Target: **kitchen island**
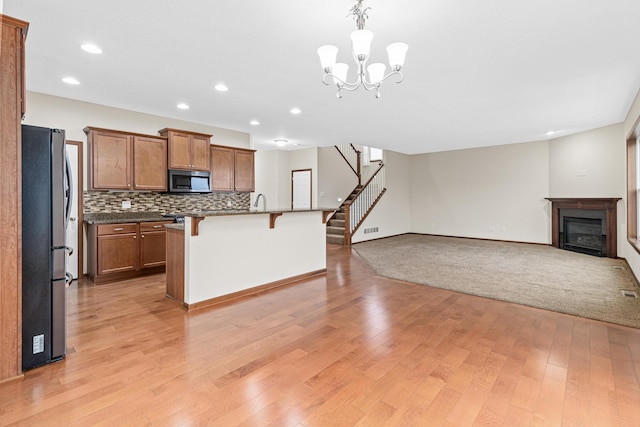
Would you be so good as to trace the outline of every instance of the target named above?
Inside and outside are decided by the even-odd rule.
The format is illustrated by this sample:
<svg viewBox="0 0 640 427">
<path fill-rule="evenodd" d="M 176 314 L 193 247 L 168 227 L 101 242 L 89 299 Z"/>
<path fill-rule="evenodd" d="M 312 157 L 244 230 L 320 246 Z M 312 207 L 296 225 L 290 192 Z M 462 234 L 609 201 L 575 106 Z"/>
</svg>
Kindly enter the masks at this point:
<svg viewBox="0 0 640 427">
<path fill-rule="evenodd" d="M 326 218 L 334 209 L 314 209 L 310 210 L 240 211 L 216 211 L 186 212 L 184 225 L 167 225 L 167 296 L 181 303 L 185 309 L 190 310 L 223 302 L 288 284 L 306 278 L 326 272 Z"/>
</svg>

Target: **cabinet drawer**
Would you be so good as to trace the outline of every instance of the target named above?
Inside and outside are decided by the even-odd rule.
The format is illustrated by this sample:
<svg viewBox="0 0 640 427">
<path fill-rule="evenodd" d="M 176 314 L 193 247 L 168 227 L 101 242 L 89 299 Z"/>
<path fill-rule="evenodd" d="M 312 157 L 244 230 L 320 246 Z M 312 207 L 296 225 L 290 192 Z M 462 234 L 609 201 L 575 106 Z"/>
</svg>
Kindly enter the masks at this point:
<svg viewBox="0 0 640 427">
<path fill-rule="evenodd" d="M 173 221 L 160 221 L 156 222 L 148 222 L 140 223 L 140 233 L 155 231 L 165 231 L 166 229 L 163 225 L 173 223 Z"/>
<path fill-rule="evenodd" d="M 98 225 L 97 228 L 98 235 L 128 234 L 129 233 L 137 233 L 137 224 L 133 223 L 126 223 L 122 224 L 106 224 Z"/>
</svg>

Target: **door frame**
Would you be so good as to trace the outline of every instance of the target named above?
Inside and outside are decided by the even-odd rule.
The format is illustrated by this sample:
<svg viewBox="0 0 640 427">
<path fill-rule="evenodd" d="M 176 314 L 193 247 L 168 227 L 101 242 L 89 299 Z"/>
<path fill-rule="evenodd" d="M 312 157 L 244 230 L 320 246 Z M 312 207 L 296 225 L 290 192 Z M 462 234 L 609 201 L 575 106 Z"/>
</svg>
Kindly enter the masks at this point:
<svg viewBox="0 0 640 427">
<path fill-rule="evenodd" d="M 80 141 L 67 140 L 65 144 L 77 146 L 78 154 L 78 177 L 73 177 L 77 179 L 78 193 L 78 201 L 77 199 L 78 213 L 77 219 L 78 227 L 78 240 L 76 248 L 78 257 L 78 281 L 84 276 L 83 266 L 84 260 L 84 250 L 83 245 L 84 237 L 83 206 L 83 190 L 84 186 L 83 177 L 84 173 L 83 168 L 84 159 L 83 150 L 83 143 Z"/>
<path fill-rule="evenodd" d="M 291 171 L 291 209 L 295 208 L 293 204 L 294 202 L 294 173 L 299 172 L 309 172 L 309 206 L 311 210 L 313 207 L 312 201 L 313 199 L 313 182 L 312 184 L 313 176 L 313 172 L 311 168 L 306 169 L 299 169 Z"/>
</svg>

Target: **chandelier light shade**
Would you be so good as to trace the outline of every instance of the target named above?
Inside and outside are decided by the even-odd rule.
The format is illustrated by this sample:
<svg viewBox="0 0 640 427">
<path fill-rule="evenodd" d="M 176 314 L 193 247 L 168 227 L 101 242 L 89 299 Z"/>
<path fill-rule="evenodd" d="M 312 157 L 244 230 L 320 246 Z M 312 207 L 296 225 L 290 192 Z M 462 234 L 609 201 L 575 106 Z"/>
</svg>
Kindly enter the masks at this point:
<svg viewBox="0 0 640 427">
<path fill-rule="evenodd" d="M 324 73 L 322 81 L 325 85 L 330 85 L 330 77 L 337 88 L 337 97 L 341 98 L 341 90 L 353 91 L 361 87 L 368 91 L 376 90 L 376 98 L 380 98 L 380 84 L 391 76 L 398 76 L 397 84 L 404 80 L 401 72 L 409 45 L 399 42 L 391 44 L 386 48 L 391 71 L 386 75 L 386 65 L 381 63 L 374 63 L 366 67 L 371 51 L 371 44 L 374 36 L 372 32 L 364 29 L 365 22 L 368 18 L 367 11 L 371 8 L 364 8 L 362 4 L 363 0 L 356 0 L 356 4 L 351 9 L 348 16 L 352 16 L 356 20 L 357 30 L 351 33 L 352 54 L 357 64 L 357 74 L 355 82 L 351 83 L 347 82 L 348 65 L 344 63 L 336 63 L 338 48 L 332 45 L 324 45 L 317 50 Z"/>
</svg>

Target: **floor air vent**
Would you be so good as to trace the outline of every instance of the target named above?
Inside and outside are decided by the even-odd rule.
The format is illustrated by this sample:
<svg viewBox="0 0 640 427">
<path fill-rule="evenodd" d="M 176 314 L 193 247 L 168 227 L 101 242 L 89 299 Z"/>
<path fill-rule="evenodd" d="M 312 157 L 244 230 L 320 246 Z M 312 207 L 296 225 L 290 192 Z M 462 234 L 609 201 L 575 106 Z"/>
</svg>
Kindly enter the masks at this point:
<svg viewBox="0 0 640 427">
<path fill-rule="evenodd" d="M 624 267 L 622 266 L 613 266 L 613 269 L 620 270 L 624 270 Z"/>
<path fill-rule="evenodd" d="M 629 290 L 621 290 L 623 296 L 628 297 L 638 298 L 638 296 L 637 292 Z"/>
</svg>

